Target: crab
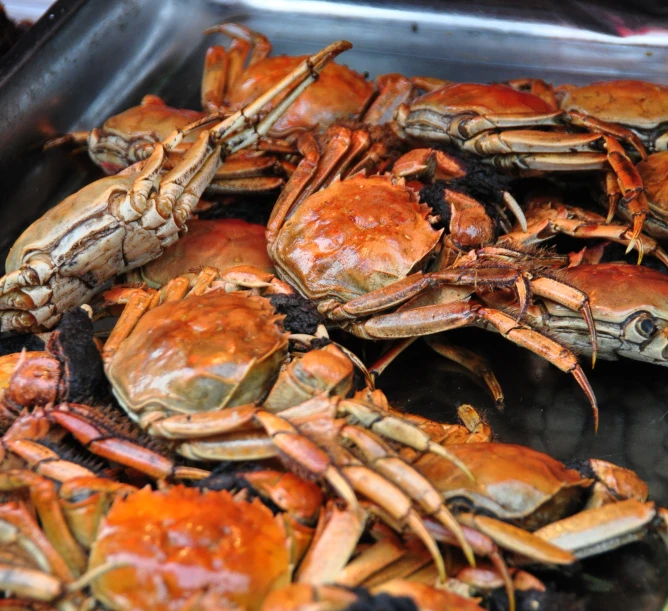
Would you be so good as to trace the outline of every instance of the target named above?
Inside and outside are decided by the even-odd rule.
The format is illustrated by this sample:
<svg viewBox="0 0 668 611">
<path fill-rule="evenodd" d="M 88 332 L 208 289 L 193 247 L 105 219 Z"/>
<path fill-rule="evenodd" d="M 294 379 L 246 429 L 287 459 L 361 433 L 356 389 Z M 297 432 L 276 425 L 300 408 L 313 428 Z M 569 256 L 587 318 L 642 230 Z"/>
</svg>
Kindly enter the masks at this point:
<svg viewBox="0 0 668 611">
<path fill-rule="evenodd" d="M 623 357 L 664 366 L 668 366 L 668 276 L 662 273 L 643 266 L 613 263 L 601 263 L 593 265 L 584 264 L 557 271 L 557 278 L 587 293 L 597 332 L 598 354 L 602 359 L 613 360 Z M 584 354 L 591 354 L 591 345 L 586 327 L 564 307 L 544 298 L 538 304 L 529 306 L 525 316 L 533 327 L 544 330 L 562 344 Z M 503 297 L 499 294 L 490 293 L 487 299 L 492 305 Z"/>
<path fill-rule="evenodd" d="M 87 302 L 108 280 L 125 271 L 140 266 L 157 257 L 184 232 L 184 223 L 225 156 L 257 141 L 306 87 L 314 81 L 319 71 L 331 60 L 352 45 L 341 40 L 302 62 L 297 69 L 250 105 L 230 115 L 223 121 L 202 134 L 179 163 L 168 174 L 162 174 L 167 152 L 177 145 L 187 132 L 200 126 L 196 123 L 186 130 L 176 132 L 155 149 L 147 160 L 129 167 L 119 175 L 100 179 L 67 198 L 31 225 L 13 245 L 6 262 L 6 275 L 0 279 L 1 330 L 22 332 L 48 329 L 55 325 L 64 311 Z M 267 102 L 287 89 L 292 91 L 258 123 L 258 114 Z"/>
<path fill-rule="evenodd" d="M 273 266 L 266 251 L 265 226 L 231 218 L 227 219 L 206 220 L 194 219 L 188 222 L 188 233 L 180 240 L 167 248 L 161 256 L 127 275 L 127 281 L 145 282 L 150 288 L 158 288 L 164 285 L 170 280 L 206 266 L 212 267 L 224 272 L 234 267 L 245 265 L 254 267 L 263 272 L 273 273 Z"/>
<path fill-rule="evenodd" d="M 616 124 L 635 134 L 650 153 L 668 149 L 668 87 L 659 84 L 633 80 L 610 80 L 582 86 L 563 85 L 555 89 L 557 101 L 560 108 L 568 112 L 585 113 L 609 124 Z"/>
<path fill-rule="evenodd" d="M 662 151 L 651 154 L 648 158 L 637 165 L 637 169 L 643 181 L 651 213 L 646 222 L 646 232 L 664 243 L 668 240 L 668 195 L 666 191 L 666 185 L 668 185 L 668 151 Z M 618 208 L 621 217 L 629 219 L 629 210 L 624 206 Z"/>
<path fill-rule="evenodd" d="M 160 97 L 151 94 L 143 97 L 141 103 L 107 119 L 101 127 L 89 131 L 71 132 L 62 137 L 50 140 L 44 145 L 45 150 L 68 144 L 74 144 L 86 148 L 92 161 L 108 175 L 114 175 L 131 165 L 149 158 L 158 143 L 165 141 L 175 130 L 182 130 L 206 117 L 206 113 L 185 109 L 170 107 Z M 216 194 L 264 193 L 274 191 L 284 183 L 284 167 L 280 158 L 271 152 L 289 153 L 295 148 L 278 140 L 265 138 L 255 147 L 262 150 L 240 151 L 229 155 L 224 165 L 216 171 L 211 183 L 207 187 L 207 193 Z M 206 127 L 202 126 L 187 133 L 181 141 L 169 151 L 165 167 L 174 166 L 197 140 Z"/>
<path fill-rule="evenodd" d="M 511 341 L 534 351 L 567 372 L 571 372 L 588 396 L 596 413 L 595 398 L 576 356 L 549 338 L 498 309 L 485 307 L 471 297 L 487 288 L 516 288 L 520 304 L 527 304 L 530 294 L 547 295 L 582 314 L 590 329 L 595 350 L 595 331 L 586 293 L 541 273 L 544 262 L 534 257 L 489 246 L 479 257 L 474 249 L 453 263 L 445 260 L 433 264 L 441 248 L 444 231 L 435 229 L 431 211 L 404 182 L 387 175 L 366 176 L 358 173 L 343 180 L 331 179 L 337 174 L 327 165 L 329 149 L 322 154 L 324 168 L 318 165 L 318 157 L 305 158 L 278 199 L 267 227 L 268 252 L 279 276 L 316 305 L 319 313 L 349 332 L 366 339 L 392 339 L 417 337 L 469 325 L 496 328 Z M 478 233 L 475 224 L 470 233 L 465 212 L 478 209 L 466 205 L 458 210 L 459 197 L 455 194 L 449 240 L 466 244 L 469 236 Z M 313 182 L 322 174 L 330 176 L 330 184 L 319 191 L 313 191 Z"/>
<path fill-rule="evenodd" d="M 206 267 L 195 280 L 177 277 L 157 293 L 140 289 L 128 289 L 127 304 L 104 347 L 105 370 L 122 409 L 149 435 L 172 443 L 177 453 L 194 460 L 257 460 L 280 455 L 298 468 L 329 483 L 347 502 L 356 504 L 356 490 L 395 514 L 399 513 L 430 548 L 442 568 L 440 554 L 425 533 L 413 503 L 422 508 L 425 500 L 411 485 L 404 490 L 404 478 L 411 479 L 410 471 L 376 487 L 381 478 L 345 450 L 339 423 L 348 422 L 344 430 L 365 427 L 411 447 L 428 448 L 448 457 L 447 448 L 431 442 L 425 433 L 388 408 L 381 408 L 363 397 L 344 398 L 352 391 L 353 357 L 332 344 L 293 357 L 283 369 L 291 338 L 308 346 L 315 339 L 302 333 L 290 335 L 282 329 L 282 319 L 268 298 L 243 289 L 249 285 L 264 289 L 265 294 L 290 291 L 285 284 L 265 274 L 263 283 L 256 270 L 234 269 L 224 274 Z M 454 529 L 470 559 L 473 554 L 449 515 L 430 505 L 429 510 Z M 299 431 L 304 426 L 319 428 L 323 445 L 316 444 Z M 414 485 L 429 488 L 429 483 L 420 479 Z"/>
<path fill-rule="evenodd" d="M 639 236 L 648 212 L 648 205 L 642 189 L 642 182 L 632 162 L 619 141 L 627 143 L 644 159 L 646 155 L 644 146 L 636 134 L 622 127 L 574 110 L 557 109 L 540 97 L 502 84 L 484 84 L 460 83 L 440 88 L 401 106 L 397 113 L 397 122 L 407 135 L 420 140 L 451 144 L 482 157 L 486 161 L 501 169 L 514 169 L 524 172 L 581 171 L 605 170 L 608 176 L 606 187 L 612 201 L 617 201 L 621 194 L 621 203 L 628 208 L 633 218 L 633 240 Z M 564 127 L 585 128 L 589 133 L 564 132 Z"/>
<path fill-rule="evenodd" d="M 378 124 L 390 121 L 399 104 L 411 100 L 417 89 L 430 89 L 445 83 L 436 79 L 415 78 L 411 79 L 398 74 L 382 75 L 376 78 L 375 86 L 362 75 L 343 65 L 332 63 L 323 71 L 318 82 L 298 99 L 294 106 L 272 126 L 268 135 L 280 138 L 290 138 L 304 131 L 320 130 L 337 122 L 348 120 L 360 120 L 366 123 Z M 215 45 L 207 51 L 202 82 L 201 106 L 209 113 L 224 109 L 233 111 L 248 104 L 267 88 L 272 86 L 304 60 L 303 56 L 271 56 L 272 45 L 266 37 L 235 23 L 224 23 L 208 29 L 205 34 L 221 33 L 233 39 L 230 49 Z"/>
<path fill-rule="evenodd" d="M 104 498 L 93 498 L 89 505 L 99 507 L 86 548 L 91 548 L 85 575 L 75 580 L 63 564 L 61 557 L 28 514 L 18 522 L 19 504 L 0 505 L 0 517 L 7 533 L 29 550 L 28 554 L 13 553 L 12 564 L 3 564 L 2 589 L 18 597 L 11 602 L 21 604 L 42 600 L 65 610 L 95 601 L 110 609 L 153 608 L 164 610 L 189 608 L 208 609 L 242 605 L 244 609 L 285 609 L 287 604 L 315 602 L 312 597 L 317 594 L 319 608 L 335 610 L 361 596 L 337 584 L 336 577 L 343 573 L 364 528 L 365 514 L 340 507 L 330 501 L 321 509 L 322 499 L 318 488 L 289 473 L 263 471 L 244 474 L 245 487 L 233 494 L 225 489 L 198 489 L 175 486 L 155 491 L 147 488 L 136 490 L 129 486 L 106 487 Z M 374 593 L 410 596 L 423 609 L 433 609 L 445 603 L 463 611 L 479 609 L 475 602 L 428 586 L 395 579 L 374 588 Z M 68 495 L 84 496 L 100 486 L 100 479 L 80 478 L 71 481 L 55 511 L 67 517 L 72 512 L 66 501 Z M 247 500 L 248 488 L 270 498 L 281 509 L 276 516 L 257 499 Z M 356 569 L 364 571 L 370 560 L 356 558 Z M 91 600 L 81 591 L 90 584 Z"/>
<path fill-rule="evenodd" d="M 606 551 L 643 537 L 654 528 L 667 540 L 668 512 L 647 501 L 648 486 L 633 472 L 600 460 L 591 460 L 583 465 L 586 477 L 546 455 L 526 447 L 499 443 L 473 443 L 448 446 L 476 475 L 475 482 L 466 481 L 447 463 L 434 456 L 425 454 L 412 461 L 404 454 L 404 458 L 434 483 L 446 500 L 460 522 L 485 534 L 501 546 L 535 562 L 563 563 L 541 546 L 545 542 L 553 543 L 567 555 L 574 554 L 580 559 Z"/>
</svg>

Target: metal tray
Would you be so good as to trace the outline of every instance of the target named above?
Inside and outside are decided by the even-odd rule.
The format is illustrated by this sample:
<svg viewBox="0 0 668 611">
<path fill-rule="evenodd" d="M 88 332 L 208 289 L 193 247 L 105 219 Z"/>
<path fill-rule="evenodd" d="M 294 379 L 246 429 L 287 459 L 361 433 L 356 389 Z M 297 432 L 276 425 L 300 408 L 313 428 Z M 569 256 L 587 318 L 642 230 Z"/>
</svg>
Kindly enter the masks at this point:
<svg viewBox="0 0 668 611">
<path fill-rule="evenodd" d="M 41 152 L 41 145 L 50 135 L 99 125 L 110 115 L 139 102 L 144 93 L 158 93 L 174 106 L 197 108 L 203 56 L 208 43 L 201 31 L 221 21 L 238 21 L 269 36 L 275 54 L 309 53 L 338 38 L 350 39 L 356 47 L 340 59 L 359 71 L 431 75 L 461 81 L 487 81 L 534 75 L 556 83 L 582 83 L 611 78 L 634 78 L 662 82 L 668 62 L 668 20 L 616 9 L 603 3 L 543 0 L 531 6 L 521 1 L 343 2 L 292 0 L 221 2 L 184 0 L 59 0 L 0 64 L 0 182 L 2 189 L 0 252 L 3 256 L 20 231 L 39 214 L 100 174 L 83 156 L 73 157 L 64 151 Z M 489 355 L 507 395 L 505 414 L 498 414 L 483 389 L 417 343 L 390 368 L 379 384 L 397 405 L 436 418 L 453 421 L 458 403 L 469 402 L 484 410 L 502 441 L 531 445 L 565 461 L 596 456 L 633 469 L 650 483 L 652 498 L 668 506 L 668 370 L 631 362 L 601 363 L 589 375 L 601 407 L 601 423 L 598 435 L 593 433 L 588 403 L 573 380 L 534 356 L 488 333 L 464 329 L 452 337 Z M 666 593 L 649 596 L 665 587 L 665 564 L 646 573 L 630 604 L 623 606 L 620 599 L 606 608 L 642 608 L 659 608 Z"/>
</svg>

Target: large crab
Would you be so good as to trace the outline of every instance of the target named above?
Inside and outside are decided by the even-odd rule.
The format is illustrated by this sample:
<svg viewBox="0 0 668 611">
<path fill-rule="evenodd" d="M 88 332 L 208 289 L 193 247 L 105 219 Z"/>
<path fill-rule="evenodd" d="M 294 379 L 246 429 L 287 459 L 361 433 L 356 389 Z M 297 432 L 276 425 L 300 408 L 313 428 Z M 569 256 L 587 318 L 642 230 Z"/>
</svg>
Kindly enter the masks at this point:
<svg viewBox="0 0 668 611">
<path fill-rule="evenodd" d="M 471 297 L 484 288 L 516 288 L 520 303 L 527 303 L 530 294 L 547 295 L 582 314 L 590 329 L 595 347 L 595 331 L 586 294 L 540 272 L 543 262 L 519 253 L 488 248 L 489 258 L 467 256 L 450 265 L 448 260 L 435 267 L 433 261 L 439 253 L 444 232 L 433 227 L 435 220 L 428 206 L 419 203 L 417 194 L 402 181 L 386 175 L 365 176 L 359 173 L 342 180 L 336 180 L 337 165 L 328 168 L 331 147 L 322 154 L 322 164 L 317 156 L 304 159 L 277 201 L 267 228 L 268 249 L 278 275 L 315 303 L 321 314 L 350 332 L 367 339 L 391 339 L 417 337 L 468 325 L 490 326 L 500 331 L 510 340 L 536 352 L 563 370 L 572 373 L 595 405 L 593 393 L 574 355 L 549 338 L 518 322 L 516 317 L 483 305 Z M 470 246 L 470 236 L 480 236 L 476 203 L 463 202 L 460 195 L 453 193 L 449 240 Z M 419 301 L 421 295 L 431 296 L 434 288 L 443 289 L 437 299 L 426 304 Z M 314 192 L 313 185 L 324 175 L 329 177 L 329 186 Z"/>
<path fill-rule="evenodd" d="M 399 108 L 397 115 L 398 124 L 408 135 L 421 140 L 448 143 L 481 156 L 487 161 L 502 169 L 515 169 L 525 172 L 580 171 L 605 170 L 610 178 L 605 182 L 611 200 L 617 202 L 619 194 L 633 216 L 633 239 L 638 238 L 649 209 L 642 188 L 642 181 L 619 140 L 626 142 L 638 152 L 642 158 L 646 157 L 644 146 L 636 134 L 622 127 L 574 110 L 558 109 L 538 96 L 500 84 L 483 84 L 461 83 L 446 86 L 428 93 Z M 585 133 L 566 132 L 565 127 L 585 129 Z"/>
<path fill-rule="evenodd" d="M 119 403 L 133 420 L 150 435 L 171 442 L 178 453 L 193 460 L 256 460 L 280 455 L 305 472 L 326 481 L 353 505 L 358 491 L 409 523 L 430 548 L 441 566 L 440 555 L 425 531 L 415 506 L 426 508 L 458 535 L 460 543 L 472 559 L 471 551 L 450 515 L 428 501 L 416 489 L 430 486 L 424 479 L 408 484 L 413 476 L 409 470 L 380 485 L 382 478 L 343 448 L 347 432 L 362 426 L 409 446 L 449 455 L 447 449 L 430 441 L 427 435 L 389 409 L 382 409 L 360 395 L 346 399 L 352 388 L 353 362 L 333 344 L 293 357 L 287 366 L 280 368 L 288 354 L 289 340 L 312 343 L 313 338 L 302 333 L 290 336 L 282 329 L 281 318 L 268 298 L 239 289 L 250 286 L 262 288 L 267 295 L 289 291 L 288 287 L 265 273 L 263 281 L 256 270 L 234 269 L 223 274 L 206 267 L 195 280 L 176 278 L 158 293 L 131 288 L 126 307 L 104 347 L 105 369 Z M 316 426 L 331 441 L 325 451 L 300 431 L 305 426 Z"/>
<path fill-rule="evenodd" d="M 11 249 L 6 264 L 6 275 L 0 278 L 1 331 L 33 331 L 53 327 L 65 310 L 85 302 L 109 280 L 123 271 L 138 267 L 160 255 L 165 247 L 177 240 L 191 211 L 226 156 L 257 141 L 305 88 L 315 80 L 318 72 L 337 55 L 351 46 L 348 42 L 341 41 L 308 58 L 273 88 L 248 106 L 230 115 L 223 121 L 202 134 L 179 163 L 166 174 L 162 173 L 166 157 L 165 152 L 177 145 L 186 132 L 200 126 L 194 123 L 188 130 L 174 132 L 163 145 L 157 145 L 148 159 L 132 166 L 118 175 L 98 180 L 72 195 L 46 213 L 26 230 Z M 261 120 L 257 121 L 258 115 L 267 102 L 286 90 L 292 91 Z"/>
</svg>

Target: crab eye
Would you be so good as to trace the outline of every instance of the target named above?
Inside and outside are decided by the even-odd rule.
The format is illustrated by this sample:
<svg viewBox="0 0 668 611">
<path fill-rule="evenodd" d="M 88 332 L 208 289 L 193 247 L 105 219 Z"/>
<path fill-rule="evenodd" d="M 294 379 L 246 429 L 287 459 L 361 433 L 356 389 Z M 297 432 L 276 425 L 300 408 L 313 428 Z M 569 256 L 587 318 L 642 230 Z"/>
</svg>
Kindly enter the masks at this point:
<svg viewBox="0 0 668 611">
<path fill-rule="evenodd" d="M 635 325 L 637 332 L 641 335 L 646 338 L 652 337 L 655 333 L 657 329 L 656 324 L 653 318 L 645 314 L 640 316 L 636 321 Z"/>
</svg>

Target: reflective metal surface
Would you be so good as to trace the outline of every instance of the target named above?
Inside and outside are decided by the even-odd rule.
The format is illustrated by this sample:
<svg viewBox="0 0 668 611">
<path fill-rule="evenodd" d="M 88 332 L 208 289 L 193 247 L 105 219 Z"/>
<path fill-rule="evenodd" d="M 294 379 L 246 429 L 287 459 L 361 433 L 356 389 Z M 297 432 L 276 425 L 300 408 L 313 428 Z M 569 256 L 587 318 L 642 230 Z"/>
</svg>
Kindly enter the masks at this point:
<svg viewBox="0 0 668 611">
<path fill-rule="evenodd" d="M 4 255 L 20 231 L 44 210 L 100 174 L 83 155 L 73 157 L 65 151 L 40 152 L 42 143 L 52 135 L 100 125 L 108 116 L 138 102 L 145 93 L 159 94 L 174 106 L 197 108 L 204 50 L 214 39 L 205 40 L 201 32 L 212 23 L 235 20 L 268 35 L 276 53 L 300 54 L 314 51 L 337 38 L 347 38 L 356 45 L 341 60 L 359 71 L 431 75 L 454 80 L 489 81 L 534 75 L 556 83 L 581 83 L 620 77 L 665 82 L 668 63 L 668 22 L 658 17 L 631 13 L 604 3 L 566 2 L 450 2 L 372 3 L 292 0 L 221 2 L 181 0 L 62 0 L 56 3 L 0 64 L 0 255 Z M 469 402 L 485 410 L 500 440 L 531 445 L 565 461 L 597 455 L 633 469 L 650 482 L 652 498 L 668 506 L 668 370 L 631 362 L 601 363 L 589 375 L 601 408 L 599 435 L 594 435 L 588 403 L 573 380 L 531 354 L 485 332 L 462 330 L 451 337 L 489 356 L 507 395 L 505 413 L 497 413 L 484 390 L 417 343 L 386 371 L 379 384 L 399 406 L 452 422 L 458 403 Z"/>
</svg>

